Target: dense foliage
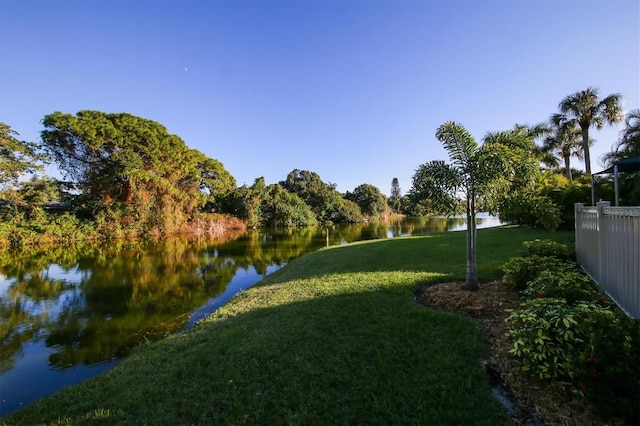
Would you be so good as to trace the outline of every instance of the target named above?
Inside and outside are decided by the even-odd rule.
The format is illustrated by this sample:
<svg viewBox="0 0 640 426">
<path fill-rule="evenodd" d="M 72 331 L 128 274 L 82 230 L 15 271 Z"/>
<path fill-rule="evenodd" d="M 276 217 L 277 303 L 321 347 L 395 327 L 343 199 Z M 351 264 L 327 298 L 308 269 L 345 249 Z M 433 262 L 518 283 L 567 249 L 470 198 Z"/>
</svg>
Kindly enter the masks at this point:
<svg viewBox="0 0 640 426">
<path fill-rule="evenodd" d="M 0 207 L 0 248 L 19 248 L 25 246 L 57 244 L 61 245 L 85 239 L 95 239 L 99 230 L 89 221 L 78 219 L 75 215 L 67 213 L 53 214 L 40 207 L 31 207 L 27 208 L 13 204 L 8 204 Z"/>
<path fill-rule="evenodd" d="M 550 240 L 542 240 L 539 239 L 531 241 L 527 241 L 522 244 L 521 256 L 525 257 L 534 255 L 545 256 L 552 256 L 564 261 L 569 261 L 574 260 L 575 256 L 574 252 L 569 249 L 565 244 L 560 243 Z"/>
<path fill-rule="evenodd" d="M 631 422 L 635 421 L 640 410 L 640 321 L 627 317 L 604 295 L 600 293 L 592 280 L 578 269 L 576 264 L 567 262 L 571 255 L 568 249 L 550 241 L 539 241 L 526 245 L 521 257 L 511 259 L 503 268 L 507 273 L 504 281 L 514 284 L 514 270 L 529 271 L 530 276 L 520 275 L 517 287 L 521 290 L 522 306 L 507 318 L 510 328 L 508 335 L 512 340 L 511 354 L 518 358 L 522 364 L 522 368 L 541 379 L 565 381 L 571 384 L 575 392 L 582 394 L 595 403 L 604 417 L 617 417 Z M 538 269 L 533 265 L 544 266 Z"/>
<path fill-rule="evenodd" d="M 130 224 L 130 231 L 135 234 L 163 234 L 175 232 L 186 222 L 209 200 L 227 193 L 235 187 L 235 180 L 218 161 L 208 158 L 198 151 L 190 149 L 179 137 L 168 133 L 164 127 L 153 121 L 126 114 L 108 114 L 96 111 L 81 111 L 74 116 L 58 112 L 45 116 L 43 122 L 45 129 L 42 133 L 42 139 L 45 150 L 55 161 L 66 176 L 74 181 L 81 193 L 81 204 L 93 215 L 102 213 L 124 224 Z"/>
<path fill-rule="evenodd" d="M 42 169 L 41 163 L 46 157 L 38 153 L 36 144 L 18 140 L 15 136 L 19 135 L 10 126 L 0 121 L 0 189 L 9 184 L 15 183 L 22 174 Z"/>
<path fill-rule="evenodd" d="M 318 223 L 315 214 L 305 202 L 297 195 L 287 191 L 279 184 L 266 185 L 264 178 L 258 178 L 250 188 L 245 185 L 233 193 L 231 202 L 234 214 L 247 221 L 248 226 L 252 227 L 279 226 L 312 226 Z"/>
<path fill-rule="evenodd" d="M 317 173 L 305 170 L 294 169 L 288 175 L 285 181 L 279 182 L 285 189 L 301 198 L 309 206 L 316 216 L 317 220 L 323 223 L 332 222 L 355 223 L 363 220 L 362 213 L 356 204 L 351 201 L 344 198 L 336 189 L 336 184 L 324 183 Z"/>
<path fill-rule="evenodd" d="M 540 191 L 537 185 L 542 176 L 542 171 L 538 164 L 545 159 L 545 154 L 535 145 L 535 139 L 546 130 L 540 125 L 529 127 L 521 125 L 515 125 L 513 129 L 497 132 L 488 132 L 484 139 L 485 144 L 493 147 L 503 159 L 504 168 L 502 185 L 494 187 L 491 195 L 486 201 L 492 210 L 499 211 L 502 218 L 510 223 L 553 230 L 559 227 L 560 221 L 560 212 L 552 200 Z"/>
<path fill-rule="evenodd" d="M 387 200 L 377 187 L 369 184 L 362 184 L 355 188 L 353 192 L 348 192 L 345 194 L 345 198 L 357 204 L 362 214 L 369 218 L 378 219 L 381 215 L 387 211 L 388 207 Z"/>
</svg>

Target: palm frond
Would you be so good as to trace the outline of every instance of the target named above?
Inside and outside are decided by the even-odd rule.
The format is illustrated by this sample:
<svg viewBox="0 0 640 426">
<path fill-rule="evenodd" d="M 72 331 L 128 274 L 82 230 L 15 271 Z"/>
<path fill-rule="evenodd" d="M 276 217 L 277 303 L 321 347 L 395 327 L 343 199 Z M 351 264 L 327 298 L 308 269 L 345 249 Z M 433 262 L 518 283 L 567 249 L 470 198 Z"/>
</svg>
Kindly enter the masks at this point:
<svg viewBox="0 0 640 426">
<path fill-rule="evenodd" d="M 462 169 L 466 168 L 470 159 L 478 147 L 477 143 L 468 131 L 461 125 L 455 122 L 447 122 L 440 126 L 436 132 L 436 137 L 443 145 L 447 151 L 452 162 L 458 167 Z"/>
<path fill-rule="evenodd" d="M 463 188 L 464 184 L 464 180 L 460 170 L 440 160 L 436 160 L 420 165 L 416 170 L 412 179 L 412 188 L 409 195 L 416 200 L 422 200 L 426 199 L 431 200 L 434 207 L 440 210 L 439 213 L 457 213 L 459 209 L 459 203 L 458 194 Z"/>
<path fill-rule="evenodd" d="M 600 113 L 606 123 L 610 124 L 614 124 L 619 122 L 623 120 L 623 100 L 621 94 L 611 94 L 600 101 L 599 105 Z"/>
</svg>

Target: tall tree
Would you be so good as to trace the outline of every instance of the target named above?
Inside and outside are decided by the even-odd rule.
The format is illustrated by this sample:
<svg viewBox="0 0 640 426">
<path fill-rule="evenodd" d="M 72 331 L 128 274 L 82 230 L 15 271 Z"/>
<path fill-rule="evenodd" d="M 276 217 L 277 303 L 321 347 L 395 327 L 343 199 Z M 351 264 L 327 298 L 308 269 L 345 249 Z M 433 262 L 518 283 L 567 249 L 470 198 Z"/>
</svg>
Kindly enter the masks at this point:
<svg viewBox="0 0 640 426">
<path fill-rule="evenodd" d="M 317 220 L 312 210 L 299 196 L 286 190 L 279 184 L 266 185 L 264 177 L 256 178 L 252 187 L 244 186 L 235 191 L 235 204 L 238 208 L 234 212 L 240 217 L 246 220 L 249 227 L 259 227 L 268 226 L 273 227 L 312 226 L 317 225 Z"/>
<path fill-rule="evenodd" d="M 397 212 L 400 210 L 401 202 L 401 191 L 398 178 L 394 177 L 391 184 L 391 192 L 389 200 L 389 205 L 393 210 Z"/>
<path fill-rule="evenodd" d="M 602 159 L 605 165 L 609 167 L 618 161 L 631 158 L 640 157 L 640 109 L 636 109 L 629 112 L 625 118 L 625 126 L 620 135 L 618 142 L 612 147 L 612 151 L 604 155 Z M 621 195 L 621 201 L 627 205 L 640 205 L 640 173 L 634 173 L 626 173 L 620 177 Z"/>
<path fill-rule="evenodd" d="M 38 152 L 38 146 L 30 142 L 21 141 L 16 138 L 19 134 L 8 125 L 0 121 L 0 187 L 11 183 L 15 183 L 20 176 L 25 173 L 31 173 L 43 169 L 42 162 L 47 159 L 43 154 Z"/>
<path fill-rule="evenodd" d="M 581 130 L 583 155 L 585 164 L 585 173 L 590 176 L 591 182 L 592 204 L 595 204 L 595 194 L 594 181 L 591 169 L 591 162 L 589 144 L 589 130 L 592 126 L 599 130 L 606 124 L 612 125 L 621 121 L 623 117 L 622 110 L 622 96 L 619 94 L 612 94 L 602 99 L 599 98 L 598 89 L 589 86 L 587 89 L 575 93 L 566 97 L 559 103 L 559 111 L 567 117 L 562 120 L 577 123 Z"/>
<path fill-rule="evenodd" d="M 336 189 L 336 184 L 324 183 L 317 173 L 305 170 L 294 169 L 288 175 L 285 181 L 279 183 L 288 191 L 297 195 L 309 205 L 316 216 L 319 222 L 359 222 L 363 220 L 358 208 L 354 209 L 355 203 L 345 199 Z"/>
<path fill-rule="evenodd" d="M 387 200 L 377 187 L 369 184 L 362 184 L 354 189 L 353 193 L 347 192 L 345 198 L 354 202 L 359 206 L 361 212 L 366 216 L 377 219 L 383 213 L 387 210 Z"/>
<path fill-rule="evenodd" d="M 454 122 L 447 122 L 439 127 L 436 132 L 436 137 L 448 152 L 451 164 L 438 160 L 420 165 L 413 176 L 413 185 L 410 192 L 413 199 L 429 199 L 441 213 L 454 214 L 466 213 L 467 234 L 466 259 L 467 265 L 466 269 L 465 288 L 469 290 L 478 290 L 478 281 L 476 263 L 476 247 L 477 235 L 476 220 L 477 204 L 479 197 L 489 193 L 492 185 L 500 180 L 503 167 L 501 155 L 492 148 L 479 147 L 476 141 L 464 127 Z"/>
<path fill-rule="evenodd" d="M 75 116 L 58 112 L 45 116 L 43 121 L 45 129 L 42 133 L 43 145 L 65 175 L 73 180 L 81 191 L 89 207 L 95 212 L 112 212 L 124 222 L 137 224 L 141 232 L 171 232 L 190 219 L 195 211 L 213 197 L 235 188 L 235 181 L 219 162 L 208 158 L 198 151 L 190 149 L 179 137 L 168 133 L 165 127 L 153 121 L 127 114 L 109 114 L 97 111 L 80 111 Z"/>
</svg>

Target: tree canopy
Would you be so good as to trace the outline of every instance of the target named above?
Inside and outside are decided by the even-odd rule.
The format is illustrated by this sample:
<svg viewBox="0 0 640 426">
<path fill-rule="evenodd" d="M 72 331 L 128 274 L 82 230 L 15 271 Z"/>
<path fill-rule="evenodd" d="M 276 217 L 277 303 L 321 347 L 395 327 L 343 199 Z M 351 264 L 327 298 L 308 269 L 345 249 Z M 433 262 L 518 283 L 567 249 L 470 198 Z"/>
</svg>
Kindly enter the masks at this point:
<svg viewBox="0 0 640 426">
<path fill-rule="evenodd" d="M 11 183 L 15 183 L 22 174 L 34 172 L 43 169 L 42 162 L 47 158 L 38 152 L 36 144 L 29 142 L 21 141 L 16 138 L 19 134 L 8 125 L 0 121 L 0 187 L 4 186 Z"/>
<path fill-rule="evenodd" d="M 116 212 L 127 221 L 141 223 L 145 231 L 170 232 L 189 219 L 197 208 L 235 188 L 235 179 L 226 171 L 221 163 L 187 147 L 179 137 L 171 134 L 161 125 L 153 121 L 124 113 L 110 114 L 97 111 L 81 111 L 74 115 L 58 112 L 45 116 L 43 123 L 46 129 L 41 133 L 44 148 L 65 175 L 76 183 L 88 208 L 94 213 L 108 211 L 112 213 Z"/>
<path fill-rule="evenodd" d="M 362 216 L 359 207 L 351 201 L 344 198 L 336 189 L 334 184 L 323 182 L 317 173 L 305 170 L 294 169 L 288 175 L 285 181 L 279 182 L 286 190 L 299 196 L 312 210 L 316 216 L 319 222 L 346 222 L 353 223 L 362 221 Z"/>
<path fill-rule="evenodd" d="M 386 197 L 382 194 L 378 188 L 369 184 L 362 184 L 355 188 L 353 192 L 347 192 L 345 199 L 355 202 L 359 207 L 362 214 L 371 218 L 378 218 L 386 211 L 388 206 Z"/>
<path fill-rule="evenodd" d="M 264 178 L 260 176 L 250 188 L 244 185 L 236 191 L 233 196 L 234 213 L 247 221 L 249 227 L 259 227 L 268 226 L 272 227 L 291 226 L 312 226 L 317 224 L 316 216 L 308 205 L 297 195 L 286 190 L 279 184 L 266 185 Z"/>
</svg>

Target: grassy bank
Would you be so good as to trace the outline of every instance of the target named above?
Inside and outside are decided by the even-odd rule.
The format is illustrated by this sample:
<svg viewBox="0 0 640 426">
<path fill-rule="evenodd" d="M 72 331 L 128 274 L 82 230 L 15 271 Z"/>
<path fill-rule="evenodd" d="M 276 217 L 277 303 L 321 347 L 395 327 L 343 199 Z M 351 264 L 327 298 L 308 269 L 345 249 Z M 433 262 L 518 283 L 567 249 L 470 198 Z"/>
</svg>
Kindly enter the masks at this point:
<svg viewBox="0 0 640 426">
<path fill-rule="evenodd" d="M 361 243 L 325 249 L 295 260 L 257 286 L 237 296 L 199 327 L 140 349 L 108 373 L 34 403 L 4 420 L 6 424 L 326 424 L 510 424 L 508 417 L 491 392 L 480 362 L 487 352 L 486 336 L 474 321 L 462 315 L 434 311 L 415 304 L 412 293 L 418 285 L 463 279 L 465 270 L 465 233 L 458 232 Z M 500 276 L 498 267 L 518 251 L 523 241 L 543 237 L 571 243 L 574 233 L 553 233 L 515 228 L 479 230 L 479 276 L 484 282 Z"/>
</svg>

